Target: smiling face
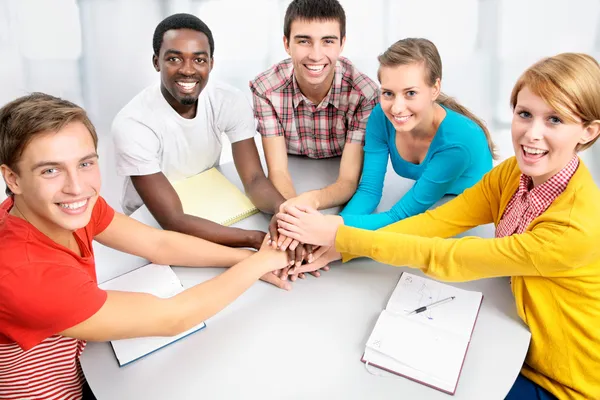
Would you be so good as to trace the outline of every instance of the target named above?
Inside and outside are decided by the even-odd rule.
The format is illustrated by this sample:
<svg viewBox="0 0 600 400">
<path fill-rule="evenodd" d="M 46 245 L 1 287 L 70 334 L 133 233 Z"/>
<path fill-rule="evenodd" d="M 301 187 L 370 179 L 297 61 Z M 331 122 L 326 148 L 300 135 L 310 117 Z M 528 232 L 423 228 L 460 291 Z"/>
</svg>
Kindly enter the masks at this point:
<svg viewBox="0 0 600 400">
<path fill-rule="evenodd" d="M 434 103 L 440 92 L 440 85 L 439 78 L 432 87 L 426 81 L 426 72 L 423 63 L 414 63 L 391 67 L 381 66 L 379 73 L 381 88 L 380 104 L 386 116 L 393 125 L 397 132 L 409 132 L 421 127 L 425 123 L 432 121 L 434 110 Z"/>
<path fill-rule="evenodd" d="M 173 108 L 180 110 L 179 105 L 190 106 L 195 104 L 201 92 L 207 84 L 213 63 L 210 52 L 209 40 L 204 33 L 189 29 L 177 29 L 164 32 L 162 45 L 158 56 L 153 55 L 153 63 L 156 70 L 160 72 L 161 80 L 161 90 L 166 99 Z"/>
<path fill-rule="evenodd" d="M 565 167 L 570 160 L 576 153 L 576 147 L 580 144 L 586 143 L 594 139 L 598 133 L 595 126 L 585 127 L 575 115 L 576 122 L 567 122 L 540 97 L 525 86 L 518 93 L 511 126 L 513 146 L 518 164 L 522 173 L 532 177 L 535 186 L 542 184 Z"/>
<path fill-rule="evenodd" d="M 34 137 L 26 147 L 16 166 L 15 171 L 10 170 L 6 165 L 2 165 L 2 174 L 14 195 L 18 210 L 33 225 L 49 237 L 59 236 L 67 231 L 71 232 L 84 227 L 88 224 L 101 186 L 98 158 L 92 137 L 85 125 L 80 122 L 71 122 L 59 131 L 39 134 Z"/>
<path fill-rule="evenodd" d="M 337 20 L 327 20 L 323 21 L 299 19 L 292 21 L 289 40 L 284 36 L 284 46 L 293 63 L 295 76 L 301 89 L 305 86 L 310 86 L 312 91 L 317 87 L 327 92 L 332 84 L 336 64 L 344 45 L 345 38 L 341 38 L 340 25 Z"/>
</svg>

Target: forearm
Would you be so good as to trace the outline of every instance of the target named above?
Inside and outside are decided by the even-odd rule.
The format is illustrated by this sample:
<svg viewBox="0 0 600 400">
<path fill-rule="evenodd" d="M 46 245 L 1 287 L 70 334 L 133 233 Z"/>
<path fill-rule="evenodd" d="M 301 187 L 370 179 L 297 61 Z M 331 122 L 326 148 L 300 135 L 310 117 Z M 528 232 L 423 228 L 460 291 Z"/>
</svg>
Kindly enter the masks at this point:
<svg viewBox="0 0 600 400">
<path fill-rule="evenodd" d="M 339 180 L 334 183 L 319 190 L 313 192 L 318 205 L 318 209 L 326 209 L 347 203 L 355 192 L 357 187 L 357 183 L 349 180 Z"/>
<path fill-rule="evenodd" d="M 154 259 L 149 260 L 157 264 L 197 267 L 229 267 L 242 261 L 254 253 L 253 251 L 228 247 L 192 236 L 170 231 L 161 231 L 159 244 L 156 250 Z"/>
<path fill-rule="evenodd" d="M 442 280 L 451 281 L 464 281 L 503 276 L 514 276 L 541 275 L 533 261 L 533 255 L 541 251 L 540 238 L 524 235 L 516 235 L 501 239 L 486 239 L 474 237 L 455 239 L 429 238 L 389 232 L 371 232 L 348 227 L 340 226 L 336 236 L 336 250 L 343 254 L 344 262 L 356 257 L 365 256 L 386 264 L 397 266 L 407 266 L 421 269 L 424 273 Z"/>
<path fill-rule="evenodd" d="M 275 172 L 269 172 L 269 179 L 277 190 L 283 197 L 286 200 L 293 198 L 297 196 L 293 183 L 292 179 L 288 171 L 284 172 L 279 171 Z"/>
<path fill-rule="evenodd" d="M 250 247 L 255 244 L 252 231 L 245 230 L 237 228 L 223 226 L 214 222 L 186 214 L 163 221 L 158 221 L 163 229 L 178 232 L 189 235 L 222 245 L 232 247 Z"/>
<path fill-rule="evenodd" d="M 266 256 L 262 253 L 257 253 L 232 267 L 220 275 L 206 282 L 193 287 L 172 298 L 170 302 L 170 311 L 176 314 L 178 323 L 176 331 L 182 332 L 215 315 L 238 297 L 263 275 L 268 271 L 283 268 L 287 263 L 287 257 L 284 251 L 278 256 Z"/>
<path fill-rule="evenodd" d="M 98 312 L 85 321 L 62 332 L 62 335 L 86 340 L 101 341 L 151 336 L 172 336 L 182 333 L 214 315 L 225 307 L 246 290 L 263 275 L 271 269 L 275 270 L 284 267 L 287 263 L 287 255 L 282 251 L 281 254 L 270 254 L 258 253 L 233 266 L 217 277 L 192 287 L 170 298 L 162 298 L 146 293 L 108 291 L 106 302 Z"/>
<path fill-rule="evenodd" d="M 342 216 L 345 225 L 362 229 L 369 230 L 376 230 L 391 224 L 397 221 L 387 211 L 382 213 L 364 215 L 348 214 L 339 214 Z"/>
<path fill-rule="evenodd" d="M 279 210 L 279 206 L 286 200 L 270 180 L 263 176 L 261 178 L 257 178 L 250 186 L 247 191 L 247 194 L 255 206 L 261 211 L 268 214 L 276 214 Z"/>
</svg>

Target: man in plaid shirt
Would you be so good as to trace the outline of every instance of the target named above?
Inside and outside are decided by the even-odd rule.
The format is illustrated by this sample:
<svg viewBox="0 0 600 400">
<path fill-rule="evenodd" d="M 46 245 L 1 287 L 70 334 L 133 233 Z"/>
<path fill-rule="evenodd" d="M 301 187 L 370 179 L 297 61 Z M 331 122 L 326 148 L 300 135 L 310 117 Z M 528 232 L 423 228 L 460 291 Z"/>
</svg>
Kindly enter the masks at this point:
<svg viewBox="0 0 600 400">
<path fill-rule="evenodd" d="M 286 12 L 284 23 L 284 47 L 290 57 L 257 76 L 250 84 L 253 95 L 254 111 L 263 143 L 270 179 L 279 191 L 287 200 L 284 205 L 305 205 L 321 210 L 346 203 L 354 193 L 358 185 L 363 161 L 363 151 L 366 123 L 371 111 L 378 101 L 377 85 L 369 78 L 357 70 L 350 61 L 340 56 L 345 40 L 345 12 L 337 0 L 293 0 Z M 288 154 L 301 155 L 317 159 L 341 156 L 340 172 L 336 182 L 324 188 L 297 195 L 288 170 Z"/>
</svg>

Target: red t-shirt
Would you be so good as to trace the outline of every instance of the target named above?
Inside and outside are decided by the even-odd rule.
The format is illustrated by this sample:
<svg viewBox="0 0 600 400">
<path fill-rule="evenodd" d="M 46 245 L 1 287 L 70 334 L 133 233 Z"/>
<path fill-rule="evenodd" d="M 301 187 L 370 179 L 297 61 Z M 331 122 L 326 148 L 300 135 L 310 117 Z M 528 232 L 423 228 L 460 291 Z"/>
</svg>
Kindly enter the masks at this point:
<svg viewBox="0 0 600 400">
<path fill-rule="evenodd" d="M 57 335 L 62 331 L 84 321 L 96 313 L 106 301 L 107 293 L 98 288 L 92 244 L 93 238 L 107 228 L 114 216 L 114 211 L 100 196 L 95 204 L 90 221 L 87 226 L 76 231 L 74 235 L 80 249 L 82 256 L 53 241 L 26 221 L 8 214 L 14 204 L 11 196 L 0 205 L 0 399 L 41 398 L 80 399 L 84 379 L 78 360 L 85 346 L 84 341 Z"/>
</svg>

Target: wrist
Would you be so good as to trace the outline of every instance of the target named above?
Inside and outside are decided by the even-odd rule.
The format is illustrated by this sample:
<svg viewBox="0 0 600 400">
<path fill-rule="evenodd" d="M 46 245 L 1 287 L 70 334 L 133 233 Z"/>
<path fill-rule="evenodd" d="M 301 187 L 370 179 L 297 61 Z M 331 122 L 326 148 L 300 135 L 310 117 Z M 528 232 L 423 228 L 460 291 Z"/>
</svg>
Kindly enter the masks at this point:
<svg viewBox="0 0 600 400">
<path fill-rule="evenodd" d="M 258 258 L 258 264 L 263 274 L 269 272 L 277 270 L 284 268 L 288 265 L 288 257 L 287 252 L 278 250 L 270 249 L 265 249 L 255 253 L 254 257 Z"/>
<path fill-rule="evenodd" d="M 310 191 L 305 193 L 307 206 L 308 205 L 317 210 L 319 209 L 320 203 L 319 194 L 318 196 L 319 191 Z"/>
</svg>

